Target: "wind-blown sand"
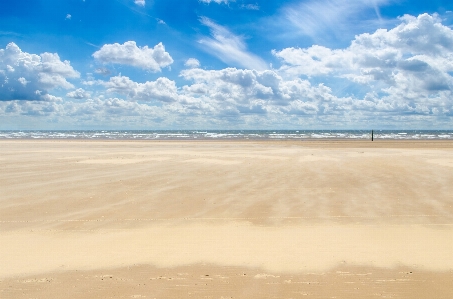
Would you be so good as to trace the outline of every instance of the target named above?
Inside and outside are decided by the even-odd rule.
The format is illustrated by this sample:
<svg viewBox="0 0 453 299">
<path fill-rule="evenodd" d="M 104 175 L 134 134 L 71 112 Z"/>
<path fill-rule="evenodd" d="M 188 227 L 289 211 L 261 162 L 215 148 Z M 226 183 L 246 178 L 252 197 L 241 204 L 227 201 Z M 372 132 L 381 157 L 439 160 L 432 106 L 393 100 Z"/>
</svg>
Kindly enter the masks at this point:
<svg viewBox="0 0 453 299">
<path fill-rule="evenodd" d="M 0 148 L 0 298 L 265 298 L 297 298 L 307 296 L 314 298 L 453 298 L 453 142 L 449 141 L 228 141 L 133 141 L 1 140 Z"/>
</svg>

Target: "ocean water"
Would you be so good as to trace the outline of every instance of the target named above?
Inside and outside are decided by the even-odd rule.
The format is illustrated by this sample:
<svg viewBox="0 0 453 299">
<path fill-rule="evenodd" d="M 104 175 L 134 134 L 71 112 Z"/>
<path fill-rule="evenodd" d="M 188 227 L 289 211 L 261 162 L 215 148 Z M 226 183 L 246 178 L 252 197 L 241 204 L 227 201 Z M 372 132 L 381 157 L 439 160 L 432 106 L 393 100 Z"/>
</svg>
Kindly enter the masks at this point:
<svg viewBox="0 0 453 299">
<path fill-rule="evenodd" d="M 371 139 L 371 130 L 210 130 L 206 131 L 190 130 L 84 130 L 35 130 L 25 131 L 11 130 L 9 131 L 0 131 L 0 139 L 88 139 L 111 140 L 213 140 L 218 139 L 235 140 L 270 140 L 277 139 L 281 140 L 318 139 Z M 374 130 L 374 139 L 403 140 L 453 140 L 453 129 L 451 130 Z"/>
</svg>

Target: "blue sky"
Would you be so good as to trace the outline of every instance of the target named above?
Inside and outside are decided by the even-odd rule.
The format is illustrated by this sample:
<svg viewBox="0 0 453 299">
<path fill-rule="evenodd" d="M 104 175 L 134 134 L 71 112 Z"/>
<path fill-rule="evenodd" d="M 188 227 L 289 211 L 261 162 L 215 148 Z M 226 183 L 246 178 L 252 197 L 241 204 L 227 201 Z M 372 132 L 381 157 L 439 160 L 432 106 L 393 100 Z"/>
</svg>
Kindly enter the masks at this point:
<svg viewBox="0 0 453 299">
<path fill-rule="evenodd" d="M 453 3 L 445 0 L 419 1 L 391 0 L 294 0 L 290 1 L 230 0 L 70 0 L 62 1 L 40 0 L 3 1 L 0 13 L 0 129 L 370 129 L 414 129 L 451 128 L 453 117 Z"/>
</svg>

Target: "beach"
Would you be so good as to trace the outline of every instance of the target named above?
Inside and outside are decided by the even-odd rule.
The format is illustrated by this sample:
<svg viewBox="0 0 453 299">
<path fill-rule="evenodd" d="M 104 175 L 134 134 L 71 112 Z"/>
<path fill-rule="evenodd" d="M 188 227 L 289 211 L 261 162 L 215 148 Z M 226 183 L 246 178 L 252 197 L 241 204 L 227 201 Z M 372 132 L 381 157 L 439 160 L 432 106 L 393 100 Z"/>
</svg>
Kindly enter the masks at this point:
<svg viewBox="0 0 453 299">
<path fill-rule="evenodd" d="M 0 140 L 0 298 L 327 298 L 453 298 L 453 141 L 449 140 L 353 140 L 209 141 L 33 140 Z"/>
</svg>

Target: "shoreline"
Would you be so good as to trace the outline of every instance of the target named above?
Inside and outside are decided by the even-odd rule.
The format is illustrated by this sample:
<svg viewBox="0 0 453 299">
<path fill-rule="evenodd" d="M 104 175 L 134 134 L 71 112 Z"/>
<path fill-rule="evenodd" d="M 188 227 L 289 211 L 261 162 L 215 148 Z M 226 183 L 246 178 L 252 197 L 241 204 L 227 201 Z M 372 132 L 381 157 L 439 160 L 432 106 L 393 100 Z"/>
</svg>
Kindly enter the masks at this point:
<svg viewBox="0 0 453 299">
<path fill-rule="evenodd" d="M 453 140 L 404 140 L 382 139 L 368 140 L 346 139 L 303 139 L 299 140 L 289 139 L 269 139 L 265 140 L 259 139 L 251 139 L 247 140 L 239 139 L 202 139 L 190 140 L 177 139 L 171 140 L 115 139 L 46 139 L 0 139 L 0 144 L 16 143 L 59 144 L 69 143 L 72 144 L 103 144 L 112 144 L 116 143 L 121 144 L 137 144 L 162 145 L 169 144 L 176 145 L 180 144 L 184 145 L 199 144 L 216 144 L 255 145 L 273 145 L 309 147 L 334 148 L 379 148 L 383 149 L 388 148 L 424 149 L 435 148 L 453 148 Z"/>
<path fill-rule="evenodd" d="M 106 140 L 200 140 L 241 140 L 245 141 L 250 140 L 254 141 L 267 140 L 293 140 L 297 141 L 302 140 L 371 140 L 374 132 L 375 139 L 388 140 L 453 140 L 453 131 L 449 130 L 210 130 L 206 131 L 190 130 L 90 130 L 86 131 L 80 130 L 72 130 L 54 131 L 50 130 L 38 131 L 30 130 L 32 131 L 0 131 L 0 138 L 5 139 L 83 139 Z"/>
</svg>

